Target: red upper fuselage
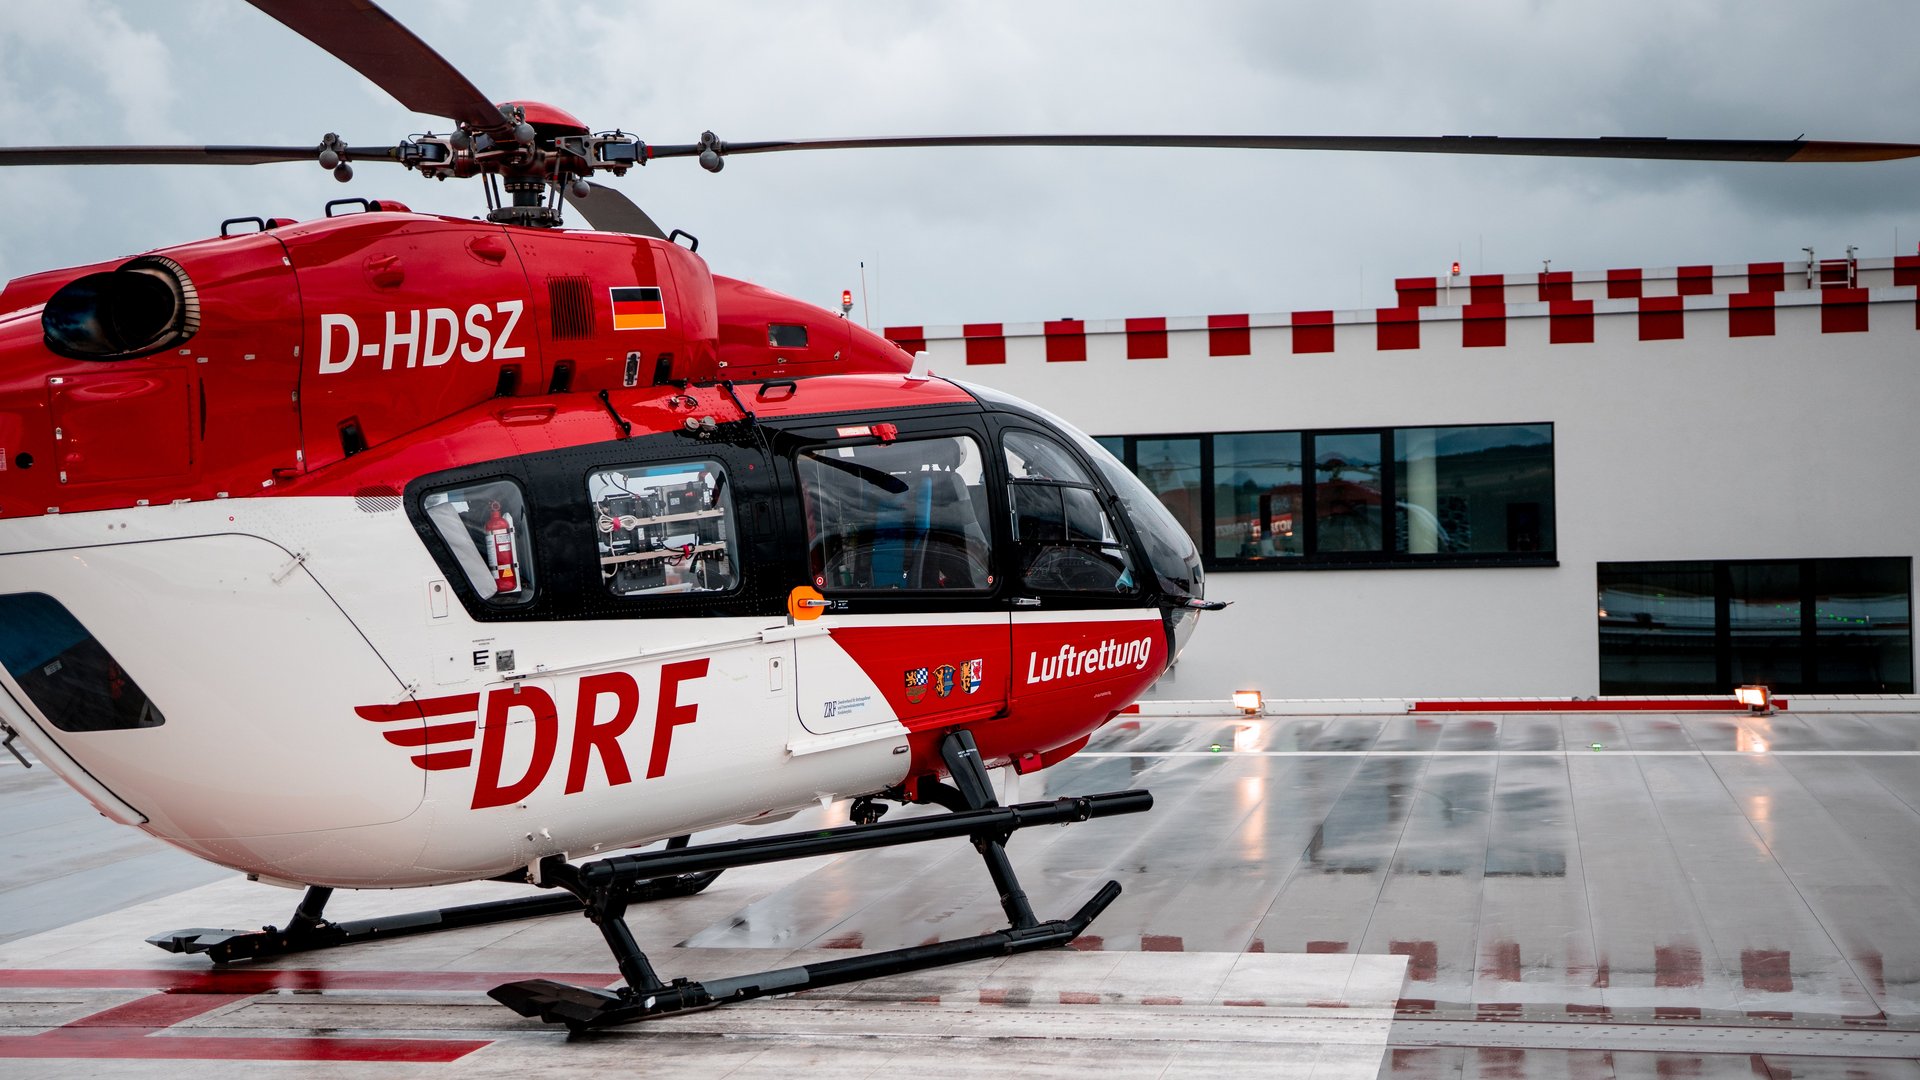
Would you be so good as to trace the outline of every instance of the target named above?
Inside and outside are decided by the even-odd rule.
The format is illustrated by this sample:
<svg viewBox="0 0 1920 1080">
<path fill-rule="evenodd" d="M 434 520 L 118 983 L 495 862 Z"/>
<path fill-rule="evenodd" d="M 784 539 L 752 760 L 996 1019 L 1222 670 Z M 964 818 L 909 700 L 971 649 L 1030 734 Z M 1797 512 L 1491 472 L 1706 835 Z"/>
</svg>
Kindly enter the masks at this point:
<svg viewBox="0 0 1920 1080">
<path fill-rule="evenodd" d="M 0 295 L 0 518 L 301 490 L 305 478 L 360 450 L 388 443 L 489 398 L 609 390 L 676 381 L 754 380 L 811 374 L 907 371 L 913 358 L 890 342 L 827 310 L 712 272 L 687 248 L 642 236 L 518 228 L 465 219 L 382 211 L 350 214 L 167 248 L 133 259 L 42 273 L 12 281 Z M 116 312 L 115 279 L 141 273 L 175 278 L 175 341 L 142 351 L 140 320 L 157 320 L 151 295 L 138 313 Z M 48 341 L 49 310 L 87 334 L 134 345 L 128 358 L 95 359 L 61 355 Z"/>
</svg>

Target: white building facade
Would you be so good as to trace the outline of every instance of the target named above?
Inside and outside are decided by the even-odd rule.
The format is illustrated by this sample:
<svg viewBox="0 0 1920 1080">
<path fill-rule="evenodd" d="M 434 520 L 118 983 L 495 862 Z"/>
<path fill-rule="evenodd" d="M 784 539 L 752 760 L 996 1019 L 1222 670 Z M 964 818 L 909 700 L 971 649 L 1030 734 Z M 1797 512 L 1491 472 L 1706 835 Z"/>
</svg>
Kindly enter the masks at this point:
<svg viewBox="0 0 1920 1080">
<path fill-rule="evenodd" d="M 1235 605 L 1205 619 L 1191 649 L 1155 692 L 1163 698 L 1219 698 L 1245 687 L 1282 699 L 1716 694 L 1753 681 L 1796 693 L 1913 693 L 1912 566 L 1920 545 L 1920 256 L 1578 273 L 1400 279 L 1396 306 L 1380 310 L 887 328 L 887 337 L 928 353 L 935 373 L 991 385 L 1048 407 L 1105 442 L 1153 487 L 1203 548 L 1210 596 Z"/>
</svg>

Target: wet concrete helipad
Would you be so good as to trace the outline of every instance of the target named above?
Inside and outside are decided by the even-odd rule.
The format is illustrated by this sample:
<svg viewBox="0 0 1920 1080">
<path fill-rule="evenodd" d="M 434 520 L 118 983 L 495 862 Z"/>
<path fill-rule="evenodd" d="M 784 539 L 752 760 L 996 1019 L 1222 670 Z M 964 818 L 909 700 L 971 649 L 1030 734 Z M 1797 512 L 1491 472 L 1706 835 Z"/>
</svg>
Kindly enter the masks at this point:
<svg viewBox="0 0 1920 1080">
<path fill-rule="evenodd" d="M 1752 716 L 1652 713 L 1142 717 L 1109 727 L 1083 754 L 1019 783 L 1018 799 L 1147 786 L 1158 800 L 1152 813 L 1018 833 L 1009 849 L 1042 918 L 1066 915 L 1111 876 L 1126 890 L 1076 947 L 728 1007 L 580 1039 L 515 1016 L 484 996 L 494 984 L 540 974 L 606 986 L 616 977 L 595 931 L 578 915 L 478 928 L 221 969 L 150 948 L 146 934 L 195 924 L 247 927 L 284 921 L 297 894 L 231 879 L 144 899 L 218 875 L 101 822 L 43 771 L 0 766 L 0 810 L 11 825 L 1 898 L 0 1076 L 219 1075 L 478 1076 L 678 1069 L 702 1077 L 940 1075 L 1267 1076 L 1920 1077 L 1920 714 L 1832 710 Z M 1002 923 L 985 871 L 964 841 L 729 871 L 704 895 L 636 908 L 632 925 L 664 975 L 717 976 L 978 933 Z M 330 916 L 372 915 L 512 894 L 510 887 L 484 884 L 424 892 L 340 894 Z M 845 820 L 841 805 L 774 829 Z M 62 895 L 75 917 L 135 905 L 55 927 Z"/>
</svg>

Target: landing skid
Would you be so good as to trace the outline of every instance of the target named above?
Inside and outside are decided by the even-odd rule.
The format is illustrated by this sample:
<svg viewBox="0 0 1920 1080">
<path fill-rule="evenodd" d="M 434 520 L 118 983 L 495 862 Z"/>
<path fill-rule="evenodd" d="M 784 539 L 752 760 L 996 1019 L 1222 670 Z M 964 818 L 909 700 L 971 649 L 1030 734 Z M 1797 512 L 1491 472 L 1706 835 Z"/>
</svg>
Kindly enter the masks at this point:
<svg viewBox="0 0 1920 1080">
<path fill-rule="evenodd" d="M 251 960 L 436 931 L 569 912 L 582 912 L 599 927 L 626 984 L 609 991 L 535 978 L 498 986 L 489 995 L 518 1013 L 582 1032 L 741 1001 L 1069 944 L 1121 894 L 1120 884 L 1110 880 L 1069 919 L 1038 921 L 1003 846 L 1014 831 L 1031 826 L 1068 823 L 1149 810 L 1154 800 L 1146 790 L 1123 791 L 999 806 L 971 734 L 960 730 L 944 738 L 940 749 L 953 784 L 921 784 L 919 798 L 946 808 L 947 813 L 891 822 L 877 821 L 882 808 L 869 804 L 855 809 L 857 825 L 690 847 L 687 837 L 675 837 L 664 850 L 613 856 L 574 866 L 558 856 L 541 861 L 537 884 L 554 893 L 337 924 L 322 917 L 332 889 L 311 886 L 287 926 L 252 932 L 199 928 L 157 934 L 147 941 L 170 952 L 206 955 L 217 963 Z M 624 921 L 627 908 L 634 903 L 698 893 L 727 868 L 929 841 L 967 836 L 986 864 L 1009 924 L 1005 929 L 960 939 L 706 981 L 661 980 Z"/>
<path fill-rule="evenodd" d="M 556 859 L 541 865 L 541 880 L 577 896 L 612 951 L 627 985 L 608 991 L 545 980 L 527 980 L 496 987 L 489 995 L 522 1015 L 560 1024 L 576 1032 L 635 1022 L 723 1004 L 1068 944 L 1122 892 L 1118 883 L 1110 880 L 1069 919 L 1038 922 L 1003 849 L 1012 831 L 1033 825 L 1059 824 L 1150 809 L 1153 797 L 1143 790 L 998 806 L 971 734 L 961 730 L 946 737 L 941 751 L 955 785 L 923 793 L 954 812 L 897 822 L 857 824 L 830 830 L 716 844 L 682 850 L 617 856 L 574 867 Z M 978 936 L 720 979 L 661 981 L 625 923 L 626 882 L 952 837 L 968 836 L 987 863 L 1010 927 Z"/>
<path fill-rule="evenodd" d="M 269 926 L 257 931 L 205 928 L 194 928 L 158 933 L 145 940 L 169 952 L 206 955 L 217 964 L 246 961 L 452 929 L 582 911 L 583 903 L 567 891 L 345 922 L 328 922 L 322 913 L 333 889 L 317 886 L 309 887 L 285 929 Z M 627 904 L 694 895 L 720 875 L 717 870 L 634 881 L 625 891 Z M 668 852 L 685 849 L 690 837 L 680 836 L 668 841 Z"/>
</svg>

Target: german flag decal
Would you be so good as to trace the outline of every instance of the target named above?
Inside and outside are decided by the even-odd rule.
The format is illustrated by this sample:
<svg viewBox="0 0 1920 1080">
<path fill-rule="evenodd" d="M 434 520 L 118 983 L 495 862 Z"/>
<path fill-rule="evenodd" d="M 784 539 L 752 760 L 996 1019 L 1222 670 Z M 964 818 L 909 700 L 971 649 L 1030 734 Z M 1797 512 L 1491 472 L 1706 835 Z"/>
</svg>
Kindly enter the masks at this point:
<svg viewBox="0 0 1920 1080">
<path fill-rule="evenodd" d="M 654 286 L 638 287 L 614 287 L 609 289 L 613 315 L 613 326 L 615 330 L 665 329 L 666 325 L 662 289 Z"/>
</svg>

